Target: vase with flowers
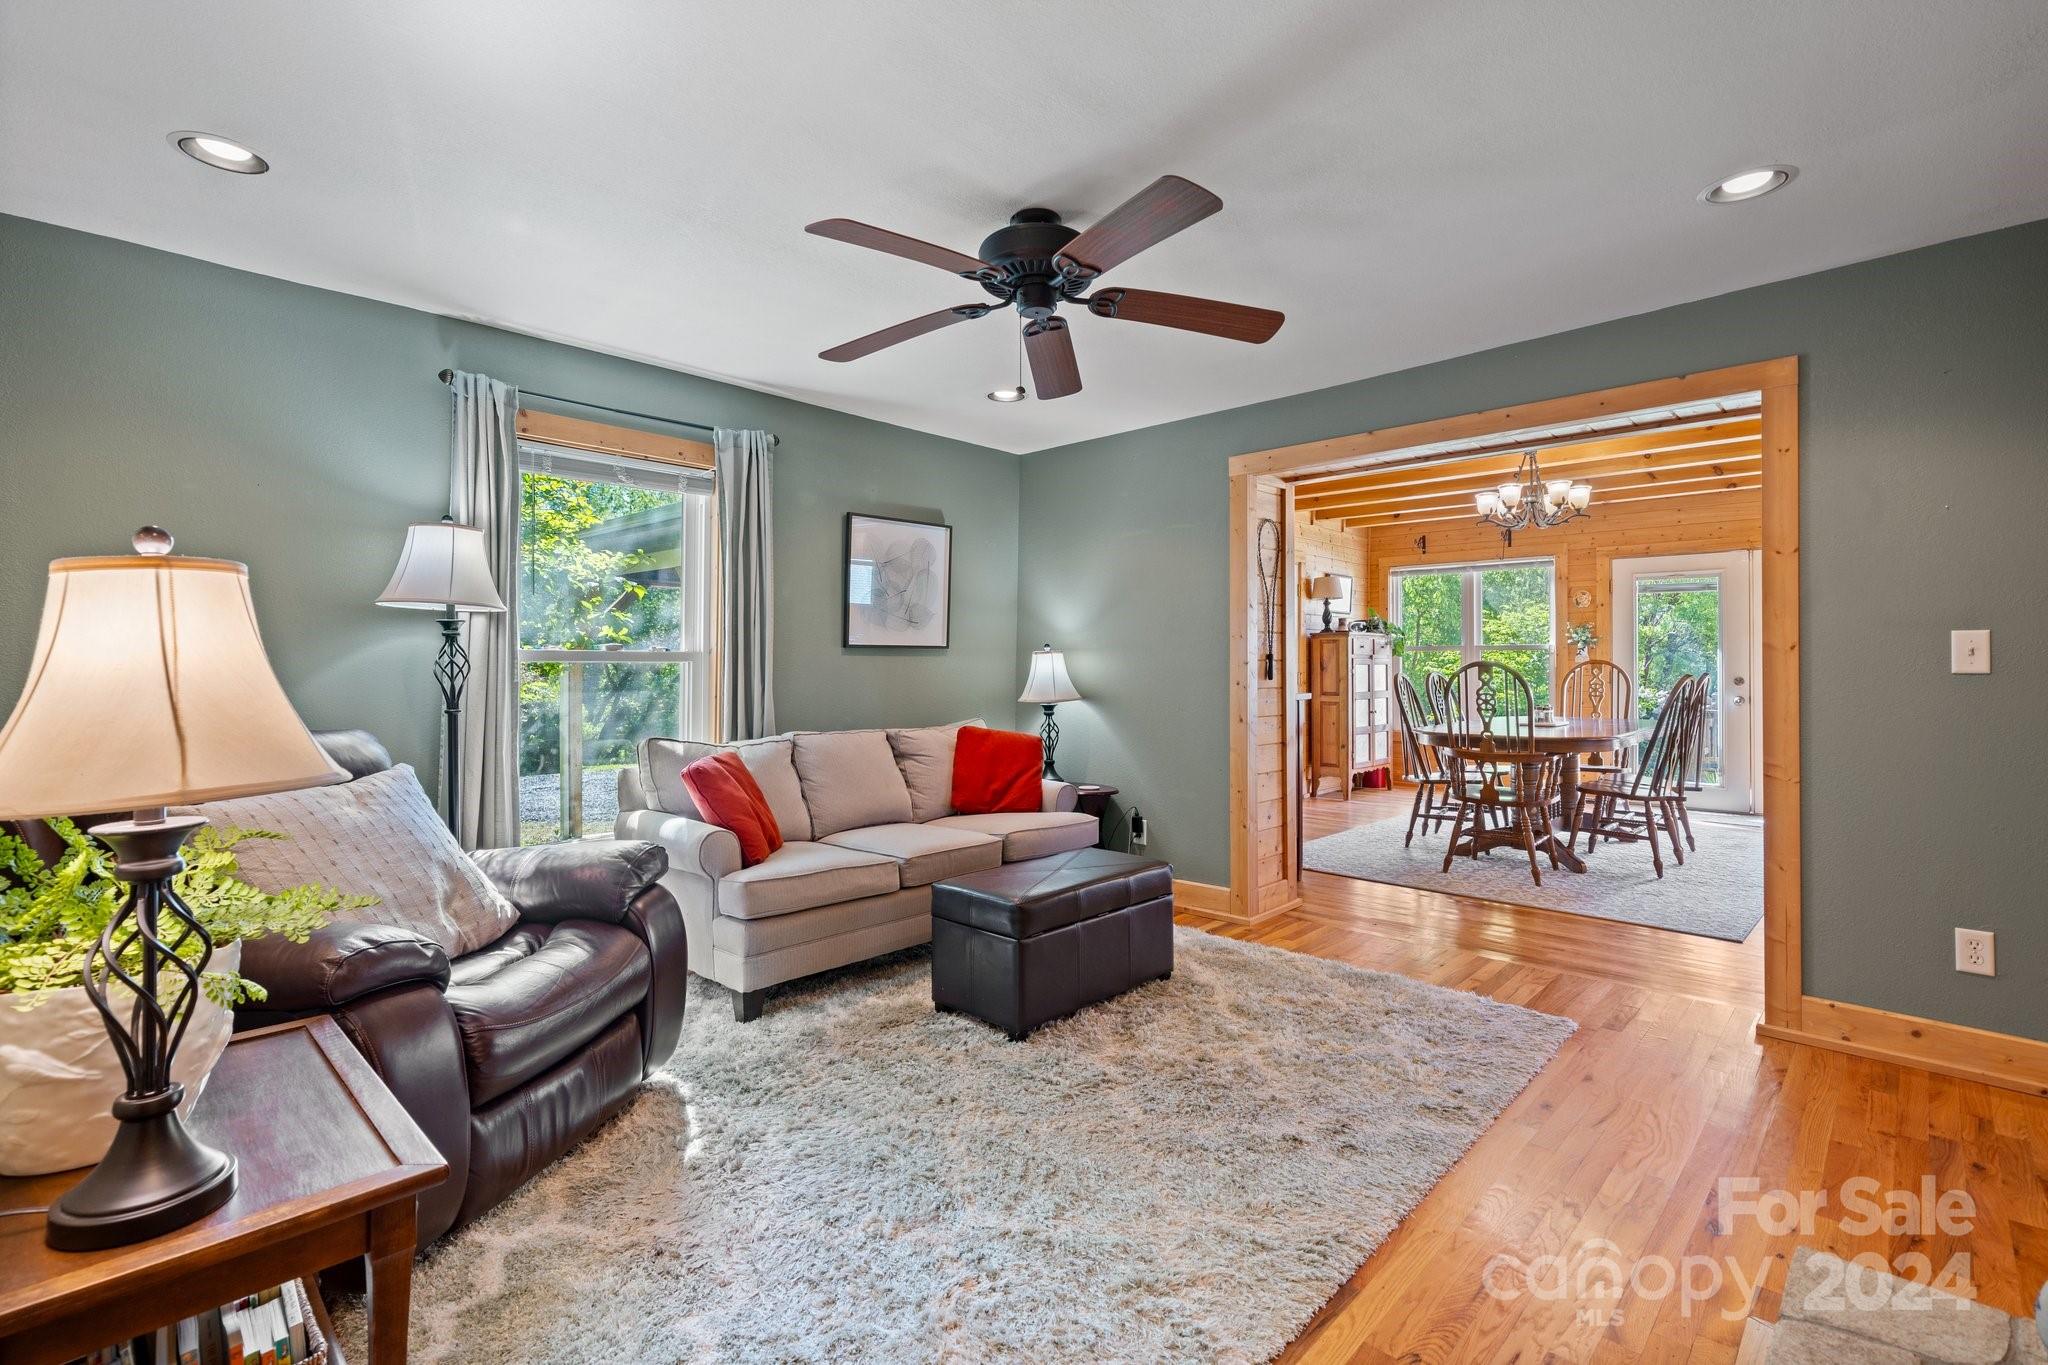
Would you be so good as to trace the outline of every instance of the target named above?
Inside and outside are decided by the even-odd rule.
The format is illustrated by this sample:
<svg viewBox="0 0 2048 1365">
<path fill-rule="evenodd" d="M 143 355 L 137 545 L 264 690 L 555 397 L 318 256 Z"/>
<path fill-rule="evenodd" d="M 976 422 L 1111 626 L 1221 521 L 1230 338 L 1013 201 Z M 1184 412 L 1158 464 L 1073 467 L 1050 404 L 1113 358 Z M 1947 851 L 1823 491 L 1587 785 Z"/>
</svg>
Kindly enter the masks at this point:
<svg viewBox="0 0 2048 1365">
<path fill-rule="evenodd" d="M 20 834 L 0 825 L 0 1177 L 33 1175 L 95 1163 L 106 1150 L 118 1125 L 109 1107 L 125 1087 L 124 1074 L 108 1030 L 83 985 L 87 954 L 125 901 L 130 888 L 116 877 L 112 852 L 67 819 L 45 821 L 51 837 L 42 853 Z M 173 1067 L 189 1108 L 228 1041 L 233 1007 L 266 998 L 263 987 L 239 974 L 240 941 L 273 933 L 302 943 L 336 911 L 375 905 L 376 900 L 315 885 L 268 893 L 239 879 L 236 846 L 247 840 L 284 838 L 269 831 L 205 827 L 196 832 L 182 849 L 186 869 L 175 878 L 176 891 L 210 937 L 214 951 Z M 200 962 L 203 944 L 192 934 L 176 950 L 187 962 Z M 138 979 L 142 945 L 131 938 L 122 961 Z M 161 989 L 170 990 L 183 980 L 169 973 Z"/>
</svg>

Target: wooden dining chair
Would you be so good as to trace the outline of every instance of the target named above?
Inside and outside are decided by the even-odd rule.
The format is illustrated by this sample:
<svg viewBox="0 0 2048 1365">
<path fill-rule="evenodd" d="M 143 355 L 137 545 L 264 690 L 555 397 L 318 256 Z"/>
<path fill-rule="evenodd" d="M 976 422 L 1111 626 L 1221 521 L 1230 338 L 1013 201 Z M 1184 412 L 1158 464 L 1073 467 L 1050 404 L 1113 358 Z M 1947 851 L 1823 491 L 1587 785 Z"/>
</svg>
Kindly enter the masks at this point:
<svg viewBox="0 0 2048 1365">
<path fill-rule="evenodd" d="M 1588 659 L 1577 663 L 1566 673 L 1560 688 L 1559 715 L 1579 719 L 1619 720 L 1631 714 L 1634 706 L 1633 682 L 1627 670 L 1608 659 Z M 1614 752 L 1609 762 L 1600 754 L 1588 755 L 1581 763 L 1581 771 L 1597 774 L 1627 771 L 1631 757 L 1629 749 L 1625 747 Z"/>
<path fill-rule="evenodd" d="M 1524 675 L 1505 665 L 1482 659 L 1462 667 L 1448 679 L 1447 694 L 1454 709 L 1444 722 L 1452 742 L 1445 746 L 1447 795 L 1455 808 L 1451 836 L 1441 871 L 1448 873 L 1458 851 L 1474 858 L 1490 847 L 1518 844 L 1526 853 L 1535 885 L 1541 886 L 1537 835 L 1555 870 L 1559 862 L 1549 827 L 1549 807 L 1557 792 L 1561 768 L 1560 757 L 1542 752 L 1535 745 L 1534 694 Z M 1498 818 L 1489 828 L 1489 816 Z"/>
<path fill-rule="evenodd" d="M 1692 710 L 1685 737 L 1685 755 L 1681 762 L 1681 779 L 1677 787 L 1676 807 L 1688 850 L 1697 851 L 1689 817 L 1688 794 L 1703 790 L 1702 778 L 1707 726 L 1714 702 L 1710 674 L 1704 671 L 1691 679 L 1693 685 L 1690 699 Z"/>
<path fill-rule="evenodd" d="M 1693 720 L 1696 679 L 1683 675 L 1660 706 L 1649 738 L 1633 771 L 1605 773 L 1581 782 L 1578 799 L 1568 828 L 1575 832 L 1585 829 L 1587 857 L 1599 841 L 1648 842 L 1657 878 L 1665 875 L 1658 835 L 1660 818 L 1678 864 L 1682 866 L 1686 858 L 1679 842 L 1676 808 L 1683 786 L 1688 732 Z M 1594 817 L 1589 823 L 1584 816 L 1590 803 Z"/>
<path fill-rule="evenodd" d="M 1426 834 L 1438 828 L 1454 813 L 1454 807 L 1448 797 L 1449 782 L 1443 757 L 1438 748 L 1421 740 L 1419 732 L 1433 722 L 1415 687 L 1405 674 L 1396 671 L 1394 683 L 1401 728 L 1404 780 L 1415 784 L 1417 791 L 1403 847 L 1410 846 L 1419 820 Z"/>
<path fill-rule="evenodd" d="M 1433 725 L 1446 724 L 1450 717 L 1449 692 L 1449 679 L 1440 670 L 1426 670 L 1424 684 L 1429 717 Z"/>
</svg>

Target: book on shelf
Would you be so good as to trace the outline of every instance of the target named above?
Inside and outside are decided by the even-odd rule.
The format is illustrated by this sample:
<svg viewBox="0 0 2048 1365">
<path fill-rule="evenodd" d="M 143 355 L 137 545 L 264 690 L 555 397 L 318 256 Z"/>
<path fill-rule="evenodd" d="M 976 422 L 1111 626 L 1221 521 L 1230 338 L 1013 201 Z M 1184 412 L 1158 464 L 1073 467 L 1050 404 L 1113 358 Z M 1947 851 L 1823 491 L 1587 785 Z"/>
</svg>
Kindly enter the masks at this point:
<svg viewBox="0 0 2048 1365">
<path fill-rule="evenodd" d="M 297 1287 L 287 1282 L 164 1326 L 150 1334 L 110 1345 L 78 1359 L 72 1365 L 312 1365 L 308 1312 Z"/>
</svg>

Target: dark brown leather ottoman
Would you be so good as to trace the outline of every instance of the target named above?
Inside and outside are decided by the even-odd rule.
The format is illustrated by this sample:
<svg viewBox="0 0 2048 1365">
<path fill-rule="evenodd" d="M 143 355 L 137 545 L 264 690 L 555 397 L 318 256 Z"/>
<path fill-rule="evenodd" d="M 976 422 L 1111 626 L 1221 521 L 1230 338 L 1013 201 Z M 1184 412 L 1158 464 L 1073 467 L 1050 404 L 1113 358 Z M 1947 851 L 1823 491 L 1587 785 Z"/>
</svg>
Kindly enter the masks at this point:
<svg viewBox="0 0 2048 1365">
<path fill-rule="evenodd" d="M 1172 870 L 1166 863 L 1109 850 L 1090 848 L 1016 863 L 939 882 L 933 886 L 932 989 L 935 1008 L 969 1014 L 1006 1031 L 1016 1041 L 1040 1025 L 1154 979 L 1169 977 L 1173 969 Z"/>
</svg>

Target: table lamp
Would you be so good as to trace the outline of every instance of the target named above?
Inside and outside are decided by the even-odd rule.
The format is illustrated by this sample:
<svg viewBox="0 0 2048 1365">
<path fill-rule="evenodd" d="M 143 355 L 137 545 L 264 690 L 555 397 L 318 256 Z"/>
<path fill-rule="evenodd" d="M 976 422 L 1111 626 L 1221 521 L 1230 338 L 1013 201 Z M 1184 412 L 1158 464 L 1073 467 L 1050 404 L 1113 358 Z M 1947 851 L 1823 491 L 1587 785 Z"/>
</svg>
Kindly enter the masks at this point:
<svg viewBox="0 0 2048 1365">
<path fill-rule="evenodd" d="M 471 662 L 460 639 L 461 615 L 470 612 L 505 612 L 507 608 L 493 583 L 483 531 L 443 517 L 438 523 L 416 523 L 409 527 L 393 577 L 376 601 L 379 606 L 441 611 L 442 644 L 433 671 L 443 699 L 446 734 L 445 819 L 452 830 L 458 827 L 459 759 L 459 720 Z"/>
<path fill-rule="evenodd" d="M 172 556 L 169 533 L 147 526 L 133 537 L 137 555 L 57 559 L 50 566 L 41 624 L 25 688 L 0 736 L 0 819 L 27 819 L 127 810 L 133 817 L 94 825 L 88 832 L 110 846 L 129 895 L 86 956 L 83 984 L 112 1038 L 128 1087 L 112 1106 L 120 1125 L 105 1158 L 47 1212 L 46 1242 L 59 1250 L 85 1250 L 137 1242 L 190 1223 L 226 1203 L 235 1190 L 235 1159 L 196 1140 L 180 1121 L 183 1086 L 171 1078 L 171 1063 L 189 1021 L 213 947 L 205 931 L 173 890 L 186 837 L 209 822 L 200 814 L 167 815 L 168 806 L 268 793 L 346 780 L 296 715 L 271 669 L 259 635 L 244 565 L 224 560 Z"/>
<path fill-rule="evenodd" d="M 1055 752 L 1060 732 L 1053 715 L 1056 703 L 1081 699 L 1069 677 L 1062 653 L 1052 648 L 1049 642 L 1033 654 L 1025 688 L 1019 698 L 1019 702 L 1040 704 L 1043 708 L 1044 720 L 1041 727 L 1044 777 L 1063 781 L 1055 767 Z"/>
<path fill-rule="evenodd" d="M 1313 599 L 1320 599 L 1323 603 L 1322 629 L 1326 634 L 1334 629 L 1331 601 L 1345 596 L 1345 589 L 1338 577 L 1331 575 L 1320 575 L 1311 580 L 1308 595 Z"/>
</svg>

